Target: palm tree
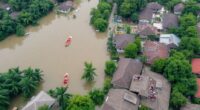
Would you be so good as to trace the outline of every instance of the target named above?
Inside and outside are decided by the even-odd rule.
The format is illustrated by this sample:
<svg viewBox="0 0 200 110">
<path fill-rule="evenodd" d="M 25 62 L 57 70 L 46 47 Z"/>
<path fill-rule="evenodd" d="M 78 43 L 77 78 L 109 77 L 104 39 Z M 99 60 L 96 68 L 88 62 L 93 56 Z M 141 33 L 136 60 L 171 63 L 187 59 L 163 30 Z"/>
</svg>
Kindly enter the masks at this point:
<svg viewBox="0 0 200 110">
<path fill-rule="evenodd" d="M 94 80 L 94 76 L 96 76 L 95 70 L 97 69 L 93 67 L 92 63 L 87 63 L 86 61 L 84 65 L 85 65 L 84 71 L 84 75 L 83 73 L 82 79 L 84 79 L 88 82 L 90 82 Z"/>
<path fill-rule="evenodd" d="M 0 87 L 0 110 L 6 110 L 7 106 L 8 108 L 9 102 L 9 97 L 8 92 L 9 94 L 8 90 L 2 89 Z"/>
<path fill-rule="evenodd" d="M 19 83 L 21 87 L 23 94 L 25 97 L 30 97 L 33 92 L 36 88 L 37 84 L 37 81 L 35 81 L 31 79 L 27 78 L 29 77 L 26 77 L 22 78 L 22 79 Z"/>
<path fill-rule="evenodd" d="M 56 98 L 58 102 L 60 107 L 61 107 L 61 110 L 65 110 L 67 106 L 68 101 L 71 96 L 68 92 L 67 94 L 67 88 L 63 87 L 58 87 L 54 90 L 50 90 L 49 92 L 51 96 Z"/>
<path fill-rule="evenodd" d="M 39 69 L 36 69 L 34 70 L 30 68 L 27 69 L 22 72 L 24 72 L 24 76 L 30 79 L 34 79 L 33 80 L 38 82 L 38 83 L 42 80 L 42 76 L 41 72 L 43 72 Z"/>
</svg>

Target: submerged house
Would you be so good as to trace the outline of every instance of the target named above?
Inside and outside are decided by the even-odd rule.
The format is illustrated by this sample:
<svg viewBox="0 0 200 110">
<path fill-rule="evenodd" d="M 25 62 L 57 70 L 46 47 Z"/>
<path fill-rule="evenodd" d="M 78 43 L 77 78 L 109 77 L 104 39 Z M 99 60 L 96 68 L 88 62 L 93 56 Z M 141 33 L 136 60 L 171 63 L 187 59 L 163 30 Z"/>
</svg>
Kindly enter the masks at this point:
<svg viewBox="0 0 200 110">
<path fill-rule="evenodd" d="M 69 13 L 73 7 L 73 1 L 69 1 L 71 0 L 64 2 L 59 5 L 58 8 L 58 12 L 65 13 Z"/>
<path fill-rule="evenodd" d="M 111 83 L 113 84 L 114 88 L 127 89 L 129 89 L 133 75 L 138 74 L 140 74 L 142 70 L 143 64 L 138 60 L 136 60 L 128 58 L 120 58 L 118 65 L 118 67 L 115 73 L 114 74 L 113 78 Z"/>
<path fill-rule="evenodd" d="M 41 91 L 38 95 L 32 98 L 31 99 L 26 105 L 26 106 L 23 107 L 22 110 L 38 110 L 38 108 L 42 106 L 47 105 L 49 106 L 49 109 L 56 101 L 57 100 L 53 98 L 43 91 Z"/>
<path fill-rule="evenodd" d="M 149 64 L 153 64 L 153 63 L 156 59 L 163 58 L 167 58 L 169 55 L 169 50 L 168 46 L 163 43 L 161 43 L 154 41 L 145 41 L 143 47 L 143 55 L 147 57 L 147 59 L 146 63 Z"/>
<path fill-rule="evenodd" d="M 103 105 L 103 106 L 102 110 L 138 110 L 139 104 L 140 101 L 138 96 L 135 94 L 125 89 L 110 89 L 105 101 Z"/>
<path fill-rule="evenodd" d="M 180 40 L 176 35 L 172 34 L 161 34 L 159 40 L 160 43 L 164 43 L 165 44 L 170 48 L 177 48 L 179 46 Z"/>
<path fill-rule="evenodd" d="M 123 53 L 124 52 L 124 48 L 130 43 L 133 43 L 135 38 L 133 35 L 127 34 L 117 34 L 119 35 L 115 35 L 113 38 L 113 43 L 114 43 L 118 53 Z"/>
<path fill-rule="evenodd" d="M 178 16 L 174 15 L 176 14 L 169 13 L 165 13 L 163 16 L 162 20 L 163 19 L 162 23 L 163 27 L 163 28 L 166 32 L 167 29 L 173 28 L 177 28 L 178 26 Z"/>
<path fill-rule="evenodd" d="M 183 13 L 184 7 L 185 7 L 183 3 L 178 3 L 178 4 L 174 6 L 174 14 L 179 15 L 181 15 L 182 11 Z"/>
<path fill-rule="evenodd" d="M 148 38 L 148 36 L 153 35 L 158 35 L 159 33 L 157 29 L 151 25 L 149 24 L 141 24 L 141 23 L 138 25 L 137 34 L 140 35 L 141 38 L 144 39 Z"/>
<path fill-rule="evenodd" d="M 153 18 L 153 15 L 156 13 L 162 13 L 164 11 L 164 7 L 156 2 L 150 2 L 152 3 L 148 3 L 147 5 L 142 11 L 139 16 L 139 22 L 144 22 L 151 23 Z"/>
</svg>

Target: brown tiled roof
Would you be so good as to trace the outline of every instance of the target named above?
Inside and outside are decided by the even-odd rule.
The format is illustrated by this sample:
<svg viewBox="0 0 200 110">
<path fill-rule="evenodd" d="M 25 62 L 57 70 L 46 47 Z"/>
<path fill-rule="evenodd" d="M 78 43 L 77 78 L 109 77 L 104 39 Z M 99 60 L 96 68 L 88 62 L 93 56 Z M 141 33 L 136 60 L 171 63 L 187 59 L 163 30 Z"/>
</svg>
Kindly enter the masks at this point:
<svg viewBox="0 0 200 110">
<path fill-rule="evenodd" d="M 163 15 L 163 28 L 167 29 L 170 28 L 174 27 L 178 27 L 178 18 L 175 14 L 169 13 L 167 13 Z"/>
<path fill-rule="evenodd" d="M 133 35 L 127 34 L 118 34 L 120 35 L 115 35 L 113 39 L 115 43 L 117 49 L 123 49 L 130 43 L 134 42 L 134 38 L 135 39 Z"/>
<path fill-rule="evenodd" d="M 138 74 L 140 74 L 142 70 L 142 63 L 138 60 L 131 59 L 127 58 L 120 58 L 119 62 L 118 63 L 118 67 L 115 73 L 114 74 L 112 81 L 112 85 L 113 83 L 114 87 L 119 88 L 124 88 L 129 89 L 133 75 Z"/>
<path fill-rule="evenodd" d="M 147 58 L 147 62 L 148 64 L 152 64 L 156 59 L 161 58 L 167 58 L 169 55 L 169 50 L 167 46 L 166 44 L 165 46 L 165 44 L 154 41 L 146 41 L 144 44 L 144 48 L 143 53 Z"/>
<path fill-rule="evenodd" d="M 163 7 L 158 3 L 156 2 L 152 2 L 147 4 L 147 8 L 154 10 L 159 10 Z"/>
<path fill-rule="evenodd" d="M 149 22 L 152 18 L 153 14 L 153 10 L 152 10 L 148 8 L 144 8 L 140 14 L 139 17 L 140 20 L 145 19 L 145 20 L 149 20 Z"/>
<path fill-rule="evenodd" d="M 182 3 L 180 3 L 174 6 L 174 12 L 180 12 L 181 13 L 184 9 L 184 4 Z"/>
<path fill-rule="evenodd" d="M 138 28 L 138 32 L 137 33 L 142 36 L 155 35 L 159 34 L 158 33 L 157 29 L 151 25 L 150 24 L 146 24 L 142 25 L 144 24 L 140 25 L 139 23 Z"/>
<path fill-rule="evenodd" d="M 121 89 L 110 89 L 110 90 L 107 97 L 105 102 L 104 102 L 102 110 L 138 110 L 139 104 L 139 99 L 137 95 L 128 91 L 129 90 Z M 134 103 L 131 102 L 125 99 L 126 95 L 130 96 Z"/>
</svg>

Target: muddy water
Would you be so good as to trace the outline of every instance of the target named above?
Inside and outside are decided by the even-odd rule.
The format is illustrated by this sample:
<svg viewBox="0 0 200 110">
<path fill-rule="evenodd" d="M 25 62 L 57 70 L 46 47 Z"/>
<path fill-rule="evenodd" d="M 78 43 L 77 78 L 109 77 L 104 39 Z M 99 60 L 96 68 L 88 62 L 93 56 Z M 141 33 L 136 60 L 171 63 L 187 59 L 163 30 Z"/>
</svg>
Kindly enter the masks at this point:
<svg viewBox="0 0 200 110">
<path fill-rule="evenodd" d="M 91 8 L 96 7 L 98 0 L 90 0 L 92 1 L 83 0 L 78 9 L 80 11 L 74 12 L 77 16 L 74 20 L 71 15 L 67 16 L 63 15 L 59 15 L 53 12 L 39 21 L 39 25 L 35 27 L 28 27 L 27 32 L 31 34 L 25 37 L 20 37 L 12 36 L 1 42 L 0 43 L 0 72 L 6 71 L 10 68 L 19 66 L 22 69 L 29 67 L 35 68 L 39 68 L 43 70 L 44 78 L 44 82 L 40 88 L 46 91 L 52 88 L 54 88 L 62 85 L 63 76 L 66 72 L 70 73 L 70 77 L 69 92 L 76 94 L 84 94 L 93 87 L 102 87 L 104 78 L 104 63 L 108 58 L 108 54 L 106 51 L 106 39 L 107 41 L 106 33 L 102 34 L 96 33 L 93 28 L 89 25 L 90 15 L 89 15 Z M 92 62 L 96 70 L 97 76 L 95 80 L 94 84 L 88 85 L 84 83 L 85 81 L 80 79 L 83 73 L 84 65 L 84 61 Z M 69 47 L 65 47 L 64 44 L 67 36 L 73 36 L 72 43 Z M 22 102 L 21 98 L 17 98 L 11 106 L 17 105 Z"/>
</svg>

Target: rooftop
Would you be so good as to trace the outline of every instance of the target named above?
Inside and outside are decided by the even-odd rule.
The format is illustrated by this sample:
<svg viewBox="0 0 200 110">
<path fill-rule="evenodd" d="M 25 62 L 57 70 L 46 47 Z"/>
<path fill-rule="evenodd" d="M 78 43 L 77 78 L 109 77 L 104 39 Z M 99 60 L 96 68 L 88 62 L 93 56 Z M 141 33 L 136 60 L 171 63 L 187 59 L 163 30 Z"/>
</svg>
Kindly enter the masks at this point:
<svg viewBox="0 0 200 110">
<path fill-rule="evenodd" d="M 147 57 L 147 62 L 148 64 L 152 64 L 156 59 L 161 58 L 167 58 L 169 55 L 169 50 L 167 46 L 168 45 L 163 44 L 165 43 L 161 43 L 154 41 L 148 41 L 144 42 L 143 54 Z"/>
<path fill-rule="evenodd" d="M 153 26 L 149 24 L 139 24 L 138 27 L 137 33 L 142 36 L 156 35 L 158 34 L 158 33 L 157 29 Z"/>
<path fill-rule="evenodd" d="M 197 82 L 198 90 L 195 95 L 195 97 L 200 98 L 200 78 L 197 78 Z"/>
<path fill-rule="evenodd" d="M 148 107 L 154 110 L 168 110 L 169 106 L 170 95 L 171 87 L 171 86 L 167 79 L 166 79 L 160 74 L 155 73 L 151 71 L 149 67 L 145 67 L 144 70 L 143 76 L 144 75 L 146 75 L 150 77 L 156 82 L 156 86 L 154 87 L 156 87 L 155 94 L 156 98 L 154 99 L 153 97 L 153 99 L 149 97 L 150 98 L 142 97 L 141 100 L 141 104 L 143 104 Z"/>
<path fill-rule="evenodd" d="M 185 106 L 181 107 L 181 109 L 179 110 L 200 110 L 200 105 L 196 104 L 186 104 Z"/>
<path fill-rule="evenodd" d="M 167 13 L 163 15 L 163 28 L 168 29 L 168 28 L 172 28 L 175 27 L 173 28 L 178 27 L 178 16 L 174 15 L 176 14 L 169 13 Z"/>
<path fill-rule="evenodd" d="M 48 105 L 49 107 L 54 104 L 56 100 L 43 91 L 41 91 L 38 95 L 34 97 L 27 103 L 25 107 L 22 108 L 22 110 L 38 110 L 38 108 L 44 105 Z"/>
<path fill-rule="evenodd" d="M 104 102 L 102 110 L 138 110 L 139 104 L 139 99 L 137 95 L 128 91 L 129 90 L 121 89 L 110 89 L 107 97 L 105 102 Z"/>
<path fill-rule="evenodd" d="M 73 1 L 67 1 L 62 3 L 58 6 L 59 10 L 65 11 L 69 11 L 68 10 L 73 7 Z"/>
<path fill-rule="evenodd" d="M 119 62 L 118 63 L 118 67 L 115 73 L 114 74 L 112 81 L 112 85 L 113 83 L 114 87 L 119 88 L 124 88 L 129 89 L 133 75 L 138 74 L 140 74 L 141 73 L 143 64 L 138 60 L 135 60 L 127 58 L 120 58 Z"/>
<path fill-rule="evenodd" d="M 178 3 L 178 4 L 174 6 L 174 13 L 178 12 L 181 13 L 184 9 L 184 4 L 182 3 Z"/>
<path fill-rule="evenodd" d="M 173 44 L 178 47 L 180 42 L 180 40 L 176 35 L 172 34 L 162 34 L 161 33 L 159 42 L 162 43 L 166 44 L 167 45 Z"/>
<path fill-rule="evenodd" d="M 196 59 L 192 59 L 192 72 L 196 74 L 200 74 L 200 58 L 194 58 Z"/>
<path fill-rule="evenodd" d="M 133 42 L 134 40 L 134 36 L 129 34 L 117 34 L 119 35 L 115 35 L 113 38 L 114 41 L 117 49 L 124 49 L 128 44 Z"/>
</svg>

